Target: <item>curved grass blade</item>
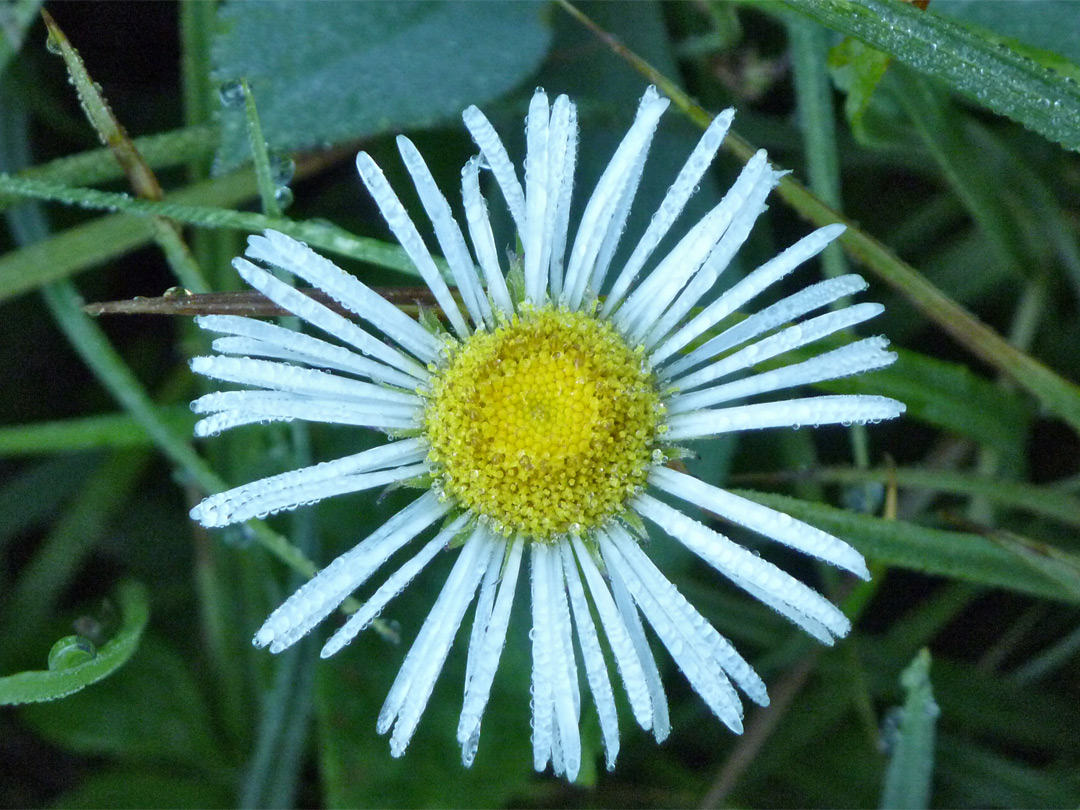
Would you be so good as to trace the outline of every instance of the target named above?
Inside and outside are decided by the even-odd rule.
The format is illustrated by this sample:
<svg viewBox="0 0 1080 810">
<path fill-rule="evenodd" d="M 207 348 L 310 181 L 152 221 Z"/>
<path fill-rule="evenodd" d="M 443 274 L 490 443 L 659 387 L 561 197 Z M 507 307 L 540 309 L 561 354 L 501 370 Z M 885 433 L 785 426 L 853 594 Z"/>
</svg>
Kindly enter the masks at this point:
<svg viewBox="0 0 1080 810">
<path fill-rule="evenodd" d="M 8 705 L 55 700 L 77 692 L 109 675 L 125 663 L 136 650 L 149 617 L 149 603 L 147 589 L 141 583 L 130 582 L 120 585 L 117 595 L 122 624 L 115 636 L 100 649 L 92 659 L 68 668 L 37 671 L 27 671 L 0 678 L 0 705 Z"/>
</svg>

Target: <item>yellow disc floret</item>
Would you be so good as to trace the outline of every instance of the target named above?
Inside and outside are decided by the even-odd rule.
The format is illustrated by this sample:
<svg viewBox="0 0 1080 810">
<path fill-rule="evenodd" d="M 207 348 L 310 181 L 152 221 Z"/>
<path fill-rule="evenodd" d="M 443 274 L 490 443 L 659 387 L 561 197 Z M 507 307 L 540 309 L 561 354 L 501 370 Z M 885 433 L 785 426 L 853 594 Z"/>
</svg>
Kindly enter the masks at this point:
<svg viewBox="0 0 1080 810">
<path fill-rule="evenodd" d="M 430 445 L 429 459 L 443 490 L 505 534 L 518 531 L 539 541 L 597 526 L 621 510 L 626 499 L 644 485 L 655 447 L 661 410 L 659 395 L 641 351 L 632 350 L 609 323 L 586 313 L 528 308 L 491 332 L 478 332 L 456 347 L 432 381 L 423 426 Z"/>
</svg>

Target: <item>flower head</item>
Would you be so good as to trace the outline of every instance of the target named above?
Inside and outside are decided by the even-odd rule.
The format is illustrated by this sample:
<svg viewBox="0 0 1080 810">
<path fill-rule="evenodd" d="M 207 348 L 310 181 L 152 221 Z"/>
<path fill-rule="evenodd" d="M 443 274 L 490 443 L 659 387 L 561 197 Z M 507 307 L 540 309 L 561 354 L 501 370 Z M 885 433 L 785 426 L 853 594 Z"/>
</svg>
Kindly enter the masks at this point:
<svg viewBox="0 0 1080 810">
<path fill-rule="evenodd" d="M 613 767 L 620 741 L 611 671 L 599 639 L 604 636 L 636 721 L 662 741 L 670 731 L 663 687 L 639 617 L 644 616 L 690 683 L 721 721 L 741 732 L 742 705 L 735 686 L 755 703 L 768 703 L 765 686 L 751 667 L 658 570 L 642 547 L 647 521 L 825 644 L 848 633 L 850 623 L 836 607 L 796 579 L 657 496 L 686 503 L 866 578 L 862 555 L 834 536 L 667 466 L 686 442 L 757 428 L 876 421 L 902 414 L 903 404 L 878 396 L 820 396 L 756 401 L 761 395 L 883 367 L 896 359 L 879 336 L 760 372 L 755 366 L 875 316 L 882 307 L 864 303 L 807 316 L 867 286 L 853 274 L 813 284 L 739 321 L 734 313 L 829 244 L 844 228 L 821 227 L 716 296 L 712 291 L 781 177 L 758 152 L 723 199 L 660 260 L 653 257 L 711 162 L 733 116 L 730 110 L 716 117 L 683 167 L 628 259 L 615 269 L 612 263 L 665 101 L 651 87 L 571 234 L 568 227 L 577 143 L 576 107 L 566 98 L 535 93 L 528 114 L 524 187 L 492 125 L 473 107 L 463 117 L 481 152 L 463 167 L 461 188 L 470 245 L 417 149 L 403 136 L 397 142 L 460 297 L 460 306 L 414 224 L 377 165 L 362 152 L 356 162 L 363 181 L 440 307 L 447 327 L 426 328 L 306 246 L 276 231 L 253 237 L 234 266 L 248 283 L 334 341 L 240 316 L 205 316 L 198 324 L 220 334 L 213 356 L 194 358 L 195 372 L 247 387 L 196 399 L 199 436 L 250 423 L 293 420 L 356 425 L 387 432 L 390 440 L 368 451 L 260 480 L 209 497 L 191 511 L 207 527 L 228 525 L 342 494 L 418 480 L 430 482 L 425 492 L 275 609 L 254 640 L 279 652 L 310 631 L 399 551 L 408 557 L 324 645 L 323 657 L 341 650 L 441 551 L 457 558 L 387 697 L 377 725 L 400 756 L 413 735 L 465 613 L 477 601 L 469 642 L 464 702 L 457 733 L 466 766 L 472 762 L 526 555 L 530 572 L 534 766 L 575 777 L 580 766 L 581 694 L 573 633 L 600 722 L 608 766 Z M 503 268 L 479 183 L 481 164 L 489 168 L 514 220 L 522 251 Z M 321 289 L 357 317 L 348 319 L 272 275 L 267 268 L 278 267 Z"/>
</svg>

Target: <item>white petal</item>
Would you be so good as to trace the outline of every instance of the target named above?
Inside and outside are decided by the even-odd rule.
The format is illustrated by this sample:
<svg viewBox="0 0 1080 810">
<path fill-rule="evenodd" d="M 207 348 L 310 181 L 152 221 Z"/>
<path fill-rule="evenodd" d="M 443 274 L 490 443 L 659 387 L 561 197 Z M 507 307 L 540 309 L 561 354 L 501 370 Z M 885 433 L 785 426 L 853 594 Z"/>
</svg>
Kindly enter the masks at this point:
<svg viewBox="0 0 1080 810">
<path fill-rule="evenodd" d="M 897 417 L 907 409 L 903 404 L 890 398 L 870 395 L 837 395 L 813 397 L 690 412 L 668 417 L 668 431 L 663 435 L 666 441 L 676 441 L 713 436 L 730 432 L 777 427 L 798 427 L 805 425 L 870 423 Z"/>
<path fill-rule="evenodd" d="M 825 532 L 785 514 L 708 484 L 696 478 L 662 466 L 656 466 L 649 475 L 649 483 L 681 499 L 779 542 L 850 571 L 865 580 L 871 578 L 862 555 L 845 542 Z"/>
<path fill-rule="evenodd" d="M 553 761 L 553 766 L 564 773 L 569 781 L 576 780 L 581 762 L 581 747 L 579 727 L 580 715 L 580 696 L 577 667 L 572 644 L 572 629 L 560 556 L 557 550 L 549 544 L 544 562 L 549 568 L 549 619 L 553 644 L 552 655 L 554 674 L 553 692 L 557 739 L 561 750 L 562 766 Z"/>
<path fill-rule="evenodd" d="M 339 557 L 299 589 L 271 614 L 255 636 L 253 642 L 256 646 L 263 647 L 269 644 L 271 652 L 279 652 L 294 643 L 334 610 L 349 593 L 358 587 L 394 553 L 453 507 L 451 502 L 439 503 L 437 496 L 428 492 L 400 511 L 352 549 Z"/>
<path fill-rule="evenodd" d="M 491 688 L 505 642 L 507 628 L 517 584 L 524 542 L 519 538 L 512 543 L 499 586 L 498 593 L 486 630 L 482 638 L 476 640 L 477 650 L 470 645 L 469 661 L 476 660 L 466 683 L 464 700 L 456 738 L 463 748 L 463 762 L 467 768 L 475 756 L 483 713 L 490 695 Z"/>
<path fill-rule="evenodd" d="M 486 633 L 494 606 L 497 585 L 505 553 L 505 540 L 497 535 L 492 538 L 500 547 L 492 555 L 481 582 L 470 635 L 465 677 L 465 689 L 473 676 L 473 670 L 477 663 L 476 654 L 480 646 L 480 642 Z"/>
<path fill-rule="evenodd" d="M 635 600 L 685 676 L 716 716 L 735 733 L 742 733 L 742 711 L 741 702 L 727 677 L 718 663 L 713 659 L 711 645 L 673 620 L 665 606 L 670 609 L 670 602 L 663 593 L 653 593 L 641 579 L 629 555 L 634 542 L 618 532 L 600 533 L 599 540 L 604 560 L 610 570 L 618 571 Z"/>
<path fill-rule="evenodd" d="M 467 310 L 478 328 L 485 322 L 493 324 L 490 307 L 480 287 L 473 262 L 460 228 L 452 213 L 449 203 L 439 190 L 429 169 L 419 152 L 409 139 L 398 135 L 397 142 L 404 163 L 411 176 L 424 209 L 431 221 L 439 244 L 450 268 Z"/>
<path fill-rule="evenodd" d="M 647 640 L 638 614 L 638 610 L 622 578 L 617 571 L 609 568 L 608 572 L 614 597 L 620 613 L 636 649 L 647 679 L 652 709 L 652 731 L 657 742 L 664 741 L 670 733 L 670 722 L 667 702 L 658 668 Z"/>
<path fill-rule="evenodd" d="M 414 224 L 381 170 L 367 153 L 359 152 L 356 161 L 358 172 L 389 227 L 416 267 L 459 338 L 464 339 L 469 335 L 469 330 L 451 293 Z"/>
<path fill-rule="evenodd" d="M 214 392 L 198 398 L 190 404 L 194 413 L 211 413 L 230 410 L 250 413 L 256 416 L 282 418 L 286 415 L 296 419 L 302 416 L 302 408 L 354 408 L 356 413 L 378 413 L 395 418 L 415 420 L 422 409 L 419 405 L 367 400 L 361 403 L 338 400 L 327 397 L 313 397 L 289 392 L 256 389 Z"/>
<path fill-rule="evenodd" d="M 370 359 L 344 347 L 335 345 L 315 337 L 270 323 L 252 318 L 223 315 L 196 316 L 195 323 L 204 330 L 237 336 L 233 339 L 219 339 L 214 342 L 214 350 L 223 353 L 251 355 L 298 361 L 321 367 L 344 371 L 410 390 L 416 389 L 417 379 L 383 363 Z"/>
<path fill-rule="evenodd" d="M 238 257 L 232 261 L 233 266 L 247 283 L 278 305 L 335 337 L 354 346 L 367 355 L 375 358 L 420 380 L 426 380 L 431 376 L 425 367 L 395 348 L 377 339 L 351 321 L 278 279 L 246 259 Z M 438 358 L 438 350 L 411 341 L 400 344 L 426 363 Z M 428 339 L 435 340 L 431 335 L 426 335 Z"/>
<path fill-rule="evenodd" d="M 590 291 L 594 295 L 601 289 L 605 281 L 612 259 L 617 248 L 642 176 L 652 133 L 648 143 L 627 173 L 625 183 L 619 191 L 612 218 L 602 245 L 595 261 L 591 275 L 588 279 L 588 286 L 582 292 Z M 654 103 L 643 98 L 641 108 Z"/>
<path fill-rule="evenodd" d="M 642 268 L 695 191 L 705 171 L 711 163 L 733 120 L 734 110 L 729 108 L 714 118 L 668 191 L 645 232 L 621 271 L 604 303 L 601 311 L 604 316 L 608 316 L 623 299 Z"/>
<path fill-rule="evenodd" d="M 560 544 L 562 563 L 586 673 L 597 711 L 604 745 L 607 768 L 613 771 L 619 748 L 619 736 L 617 712 L 614 695 L 608 674 L 607 667 L 592 618 L 570 543 L 565 542 Z"/>
<path fill-rule="evenodd" d="M 576 164 L 578 141 L 578 124 L 576 106 L 565 96 L 560 96 L 556 99 L 551 136 L 551 146 L 560 150 L 561 160 L 553 169 L 553 178 L 558 181 L 558 187 L 554 189 L 556 203 L 552 208 L 554 215 L 551 234 L 551 257 L 549 273 L 549 280 L 552 298 L 556 298 L 561 295 L 564 278 L 564 266 L 569 224 L 570 209 Z M 562 109 L 563 104 L 566 109 L 564 124 Z"/>
<path fill-rule="evenodd" d="M 549 245 L 544 244 L 544 225 L 549 205 L 553 206 L 556 201 L 550 200 L 548 139 L 550 113 L 547 96 L 542 90 L 537 90 L 530 103 L 526 126 L 527 154 L 525 164 L 525 216 L 524 229 L 519 232 L 524 254 L 525 295 L 527 300 L 536 305 L 542 304 L 546 298 L 545 291 L 548 278 L 548 266 L 543 261 Z"/>
<path fill-rule="evenodd" d="M 466 542 L 436 603 L 416 639 L 382 708 L 378 721 L 378 731 L 383 734 L 393 725 L 390 743 L 392 757 L 401 756 L 409 743 L 432 692 L 466 610 L 474 595 L 492 554 L 498 546 L 480 529 Z M 398 680 L 408 684 L 407 694 L 397 693 Z"/>
<path fill-rule="evenodd" d="M 492 231 L 486 203 L 480 192 L 478 176 L 478 160 L 474 157 L 468 161 L 462 171 L 462 186 L 463 202 L 472 243 L 487 284 L 487 291 L 496 307 L 507 315 L 513 313 L 513 307 L 500 265 Z"/>
<path fill-rule="evenodd" d="M 769 171 L 766 157 L 763 151 L 756 154 L 747 164 L 719 204 L 710 211 L 642 281 L 614 315 L 615 321 L 627 335 L 639 340 L 651 329 L 659 317 L 722 241 L 735 218 L 746 205 L 748 199 Z"/>
<path fill-rule="evenodd" d="M 371 402 L 348 402 L 318 397 L 311 397 L 276 391 L 253 390 L 220 392 L 206 395 L 191 404 L 205 409 L 211 414 L 194 425 L 194 435 L 198 437 L 216 436 L 225 430 L 244 425 L 294 420 L 356 426 L 385 430 L 410 430 L 419 427 L 422 408 Z M 228 407 L 229 403 L 235 404 L 236 408 Z"/>
<path fill-rule="evenodd" d="M 548 547 L 542 543 L 532 543 L 530 566 L 531 578 L 532 626 L 530 633 L 532 652 L 532 682 L 531 691 L 533 764 L 536 772 L 542 772 L 551 758 L 554 736 L 554 667 L 555 645 L 552 637 L 549 608 L 551 584 L 549 580 L 549 568 L 544 557 Z"/>
<path fill-rule="evenodd" d="M 439 345 L 436 339 L 402 311 L 365 285 L 361 281 L 310 249 L 307 245 L 278 232 L 268 230 L 262 236 L 254 235 L 249 237 L 246 255 L 283 268 L 306 280 L 329 295 L 343 306 L 371 324 L 412 353 L 428 362 L 438 356 Z"/>
<path fill-rule="evenodd" d="M 679 511 L 648 495 L 641 495 L 631 501 L 634 508 L 738 585 L 760 598 L 763 593 L 769 597 L 768 603 L 825 643 L 832 644 L 829 634 L 839 637 L 846 636 L 851 624 L 843 613 L 822 596 L 780 569 Z M 822 638 L 820 631 L 824 628 L 828 630 Z M 786 606 L 787 610 L 780 610 L 779 605 Z"/>
<path fill-rule="evenodd" d="M 859 374 L 891 365 L 897 358 L 896 353 L 885 351 L 889 341 L 883 337 L 872 337 L 847 345 L 805 361 L 758 373 L 751 373 L 739 380 L 686 394 L 679 393 L 672 396 L 668 403 L 668 414 L 674 414 L 705 408 L 721 403 L 774 391 Z"/>
<path fill-rule="evenodd" d="M 750 665 L 736 650 L 685 598 L 648 557 L 644 550 L 624 531 L 617 528 L 610 535 L 615 538 L 620 549 L 644 587 L 680 631 L 698 647 L 706 660 L 712 660 L 756 703 L 763 706 L 768 705 L 769 701 L 765 684 Z"/>
<path fill-rule="evenodd" d="M 471 106 L 463 112 L 463 119 L 475 142 L 480 149 L 500 188 L 519 233 L 525 230 L 525 195 L 513 164 L 509 158 L 505 148 L 494 128 L 480 110 L 476 106 Z"/>
<path fill-rule="evenodd" d="M 856 293 L 866 288 L 867 284 L 860 276 L 850 274 L 811 285 L 752 315 L 725 330 L 685 356 L 673 361 L 659 372 L 666 379 L 673 377 L 740 344 L 846 296 Z"/>
<path fill-rule="evenodd" d="M 828 313 L 788 327 L 773 335 L 751 344 L 736 352 L 699 370 L 671 380 L 682 392 L 714 381 L 735 372 L 752 366 L 810 343 L 876 316 L 885 309 L 882 305 L 874 303 L 863 303 Z"/>
<path fill-rule="evenodd" d="M 790 273 L 801 264 L 819 253 L 845 230 L 845 226 L 837 224 L 821 228 L 808 235 L 766 263 L 754 270 L 682 327 L 667 340 L 662 342 L 652 354 L 652 362 L 657 365 L 704 333 L 758 294 Z"/>
<path fill-rule="evenodd" d="M 759 215 L 766 210 L 765 199 L 784 174 L 768 168 L 766 163 L 766 168 L 748 194 L 744 203 L 734 215 L 731 224 L 700 270 L 689 282 L 686 287 L 652 327 L 645 339 L 645 345 L 651 349 L 673 330 L 690 312 L 713 286 L 720 275 L 729 265 L 734 256 L 744 243 Z"/>
<path fill-rule="evenodd" d="M 564 294 L 565 299 L 574 310 L 579 306 L 587 284 L 603 248 L 611 240 L 616 240 L 623 229 L 631 198 L 639 180 L 651 141 L 660 117 L 669 104 L 668 100 L 659 96 L 654 87 L 649 87 L 643 97 L 633 123 L 617 149 L 596 186 L 583 213 L 568 264 Z M 625 198 L 625 204 L 620 206 L 620 201 Z M 612 242 L 609 253 L 615 249 Z"/>
<path fill-rule="evenodd" d="M 397 596 L 412 580 L 453 538 L 468 519 L 464 514 L 446 526 L 413 557 L 405 563 L 380 586 L 375 592 L 324 645 L 319 656 L 325 659 L 336 653 L 353 640 L 357 634 L 367 628 L 391 600 Z"/>
<path fill-rule="evenodd" d="M 191 359 L 190 365 L 193 372 L 218 380 L 304 395 L 357 402 L 388 403 L 420 406 L 424 401 L 415 394 L 314 369 L 303 368 L 292 364 L 240 357 L 212 356 L 201 356 Z"/>
<path fill-rule="evenodd" d="M 422 474 L 426 467 L 420 463 L 426 454 L 426 448 L 415 438 L 387 444 L 335 460 L 257 480 L 208 497 L 190 511 L 190 516 L 206 527 L 219 527 L 323 499 L 332 495 L 363 490 Z"/>
<path fill-rule="evenodd" d="M 651 729 L 653 712 L 650 696 L 650 685 L 626 625 L 590 553 L 577 536 L 571 538 L 576 557 L 583 573 L 606 636 L 610 645 L 636 720 L 646 730 Z"/>
</svg>

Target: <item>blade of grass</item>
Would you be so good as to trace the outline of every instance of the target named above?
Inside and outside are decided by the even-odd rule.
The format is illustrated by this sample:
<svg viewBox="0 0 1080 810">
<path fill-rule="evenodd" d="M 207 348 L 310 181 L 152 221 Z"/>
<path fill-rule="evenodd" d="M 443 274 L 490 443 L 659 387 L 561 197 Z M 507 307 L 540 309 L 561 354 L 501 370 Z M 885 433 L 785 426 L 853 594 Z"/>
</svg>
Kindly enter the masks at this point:
<svg viewBox="0 0 1080 810">
<path fill-rule="evenodd" d="M 146 589 L 142 584 L 128 582 L 120 585 L 117 595 L 121 617 L 121 626 L 116 635 L 98 650 L 94 658 L 81 664 L 65 669 L 21 672 L 0 679 L 0 705 L 8 705 L 56 700 L 79 691 L 87 686 L 108 676 L 125 663 L 136 650 L 149 617 L 149 601 Z"/>
<path fill-rule="evenodd" d="M 132 142 L 151 169 L 164 169 L 207 158 L 213 154 L 218 142 L 217 129 L 208 124 L 188 127 L 158 134 L 134 138 Z M 15 176 L 67 185 L 79 185 L 88 186 L 115 180 L 124 176 L 110 149 L 101 148 L 57 159 L 19 171 Z M 0 195 L 0 212 L 18 202 L 20 198 L 16 196 Z"/>
<path fill-rule="evenodd" d="M 821 504 L 811 503 L 780 495 L 741 490 L 734 490 L 744 496 L 844 538 L 870 559 L 911 570 L 1072 603 L 1080 603 L 1080 580 L 1075 577 L 1078 560 L 1059 551 L 1044 565 L 1037 555 L 1044 547 L 1029 541 L 1006 543 L 980 534 L 933 529 L 902 521 L 885 520 Z M 1056 559 L 1061 554 L 1067 559 Z"/>
<path fill-rule="evenodd" d="M 164 193 L 157 179 L 113 113 L 98 84 L 92 80 L 80 55 L 68 40 L 48 11 L 42 9 L 50 43 L 59 51 L 87 118 L 103 143 L 107 145 L 122 168 L 136 194 L 143 198 L 159 201 L 163 199 Z M 207 281 L 183 239 L 179 228 L 175 223 L 160 217 L 154 217 L 150 220 L 154 235 L 176 277 L 185 288 L 198 292 L 210 290 Z"/>
<path fill-rule="evenodd" d="M 1031 49 L 1019 54 L 1006 40 L 929 10 L 920 10 L 915 4 L 883 0 L 781 0 L 785 4 L 829 28 L 858 39 L 890 55 L 927 76 L 935 77 L 973 102 L 1016 121 L 1067 148 L 1080 151 L 1080 131 L 1074 123 L 1080 119 L 1080 91 L 1075 82 L 1065 81 L 1066 71 L 1075 77 L 1080 68 L 1055 55 L 1052 67 L 1035 60 L 1043 56 Z"/>
<path fill-rule="evenodd" d="M 70 452 L 94 449 L 144 448 L 153 446 L 151 438 L 139 423 L 126 413 L 117 413 L 19 425 L 0 428 L 0 458 Z M 172 406 L 159 408 L 159 416 L 175 430 L 188 432 L 196 420 L 190 409 L 182 406 Z"/>
<path fill-rule="evenodd" d="M 1004 486 L 998 479 L 945 470 L 910 468 L 885 468 L 865 470 L 833 467 L 759 476 L 744 476 L 737 479 L 743 481 L 768 481 L 808 479 L 825 483 L 856 484 L 870 481 L 886 484 L 894 482 L 901 488 L 922 489 L 951 494 L 986 498 L 999 507 L 1019 510 L 1053 520 L 1067 526 L 1080 529 L 1080 499 L 1054 488 L 1013 481 Z"/>
<path fill-rule="evenodd" d="M 84 486 L 65 507 L 4 599 L 1 623 L 5 657 L 9 660 L 18 659 L 41 627 L 63 590 L 72 580 L 90 553 L 120 512 L 124 509 L 149 460 L 146 451 L 122 451 L 109 456 L 91 476 Z"/>
<path fill-rule="evenodd" d="M 906 693 L 898 730 L 886 775 L 880 807 L 887 810 L 922 810 L 929 805 L 934 757 L 935 729 L 940 710 L 934 699 L 929 673 L 930 667 L 930 653 L 924 648 L 900 676 L 901 683 Z"/>
<path fill-rule="evenodd" d="M 164 202 L 135 199 L 126 194 L 70 187 L 0 174 L 0 192 L 10 192 L 26 198 L 57 201 L 72 205 L 148 217 L 161 216 L 195 226 L 253 232 L 273 228 L 305 242 L 314 248 L 414 276 L 419 275 L 402 248 L 378 240 L 356 236 L 333 224 L 313 221 L 300 222 L 273 218 L 258 213 L 234 211 L 208 205 L 236 202 L 249 197 L 257 192 L 252 172 L 247 171 L 195 185 L 168 197 Z M 116 257 L 149 240 L 149 227 L 144 223 L 124 217 L 110 217 L 65 232 L 44 242 L 24 248 L 0 258 L 0 301 L 48 282 L 58 280 L 87 267 Z M 89 259 L 79 253 L 80 249 L 92 251 Z M 446 273 L 445 261 L 436 262 Z"/>
</svg>

